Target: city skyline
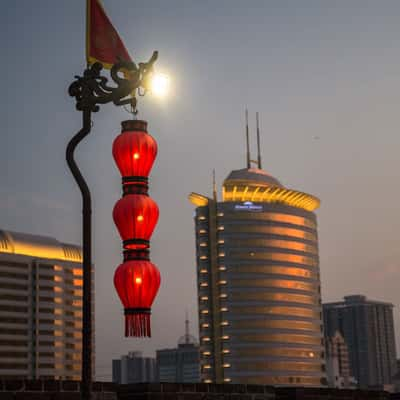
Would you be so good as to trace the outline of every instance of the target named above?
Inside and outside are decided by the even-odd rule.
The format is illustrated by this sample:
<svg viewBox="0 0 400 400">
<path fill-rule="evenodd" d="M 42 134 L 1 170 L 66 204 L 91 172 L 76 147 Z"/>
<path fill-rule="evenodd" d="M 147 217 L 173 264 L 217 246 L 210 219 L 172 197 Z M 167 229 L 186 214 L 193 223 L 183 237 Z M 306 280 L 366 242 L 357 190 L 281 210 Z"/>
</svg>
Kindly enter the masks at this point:
<svg viewBox="0 0 400 400">
<path fill-rule="evenodd" d="M 254 150 L 254 112 L 260 111 L 263 164 L 268 173 L 281 177 L 283 184 L 316 194 L 323 202 L 317 214 L 319 222 L 322 292 L 322 301 L 333 301 L 353 292 L 400 305 L 396 284 L 400 277 L 398 240 L 397 233 L 400 223 L 397 200 L 400 190 L 397 184 L 399 165 L 397 150 L 399 145 L 397 113 L 400 93 L 399 57 L 395 40 L 399 32 L 400 5 L 389 2 L 349 1 L 346 5 L 324 6 L 314 1 L 306 1 L 300 6 L 290 2 L 253 3 L 245 6 L 238 1 L 202 4 L 173 2 L 167 6 L 154 1 L 129 8 L 130 1 L 103 0 L 105 6 L 135 60 L 147 59 L 153 49 L 160 50 L 160 69 L 171 74 L 173 94 L 167 103 L 158 103 L 149 97 L 142 101 L 140 117 L 149 120 L 149 131 L 160 143 L 159 162 L 152 174 L 152 194 L 159 204 L 161 216 L 152 244 L 152 255 L 162 274 L 162 285 L 153 310 L 154 336 L 149 342 L 122 338 L 122 310 L 112 284 L 112 275 L 121 258 L 120 240 L 111 220 L 112 207 L 120 195 L 119 177 L 111 156 L 111 143 L 118 133 L 120 120 L 129 118 L 128 114 L 110 107 L 94 117 L 94 130 L 78 152 L 78 158 L 94 194 L 94 262 L 96 266 L 96 329 L 102 332 L 96 339 L 99 378 L 112 376 L 108 360 L 133 348 L 141 348 L 146 353 L 174 344 L 186 307 L 194 320 L 197 313 L 194 243 L 192 232 L 192 208 L 185 198 L 195 185 L 199 192 L 212 194 L 211 170 L 216 167 L 218 186 L 230 170 L 245 167 L 244 108 L 250 109 L 251 145 Z M 57 237 L 62 241 L 80 244 L 80 197 L 64 161 L 65 144 L 80 125 L 80 118 L 66 92 L 67 86 L 84 68 L 84 6 L 80 0 L 57 5 L 48 0 L 33 4 L 20 1 L 6 5 L 1 21 L 6 30 L 2 45 L 3 53 L 12 65 L 4 63 L 0 66 L 8 98 L 0 113 L 5 123 L 1 153 L 2 182 L 0 192 L 2 228 Z M 395 313 L 397 340 L 399 344 L 399 315 Z M 193 37 L 188 41 L 185 34 L 190 27 Z"/>
</svg>

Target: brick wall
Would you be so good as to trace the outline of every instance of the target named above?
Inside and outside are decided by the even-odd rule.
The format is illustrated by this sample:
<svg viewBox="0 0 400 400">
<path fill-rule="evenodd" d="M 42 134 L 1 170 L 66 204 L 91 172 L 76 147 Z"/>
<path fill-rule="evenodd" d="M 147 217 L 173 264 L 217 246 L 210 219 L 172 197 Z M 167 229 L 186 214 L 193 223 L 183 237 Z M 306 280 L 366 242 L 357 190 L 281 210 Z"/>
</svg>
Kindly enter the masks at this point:
<svg viewBox="0 0 400 400">
<path fill-rule="evenodd" d="M 381 391 L 341 390 L 322 388 L 275 388 L 270 386 L 231 384 L 205 384 L 201 383 L 187 384 L 161 383 L 121 385 L 104 382 L 94 382 L 92 400 L 400 400 L 400 394 L 391 394 Z M 0 400 L 80 400 L 80 382 L 74 381 L 58 381 L 46 380 L 40 381 L 18 380 L 0 380 Z"/>
<path fill-rule="evenodd" d="M 76 381 L 35 380 L 12 380 L 0 379 L 0 400 L 80 400 L 80 382 Z M 92 387 L 93 393 L 92 400 L 117 400 L 117 385 L 105 382 L 94 382 Z"/>
<path fill-rule="evenodd" d="M 227 384 L 176 384 L 170 383 L 156 384 L 143 384 L 121 385 L 118 389 L 118 399 L 121 400 L 392 400 L 389 393 L 380 391 L 342 390 L 323 388 L 276 388 L 268 386 L 255 385 Z"/>
<path fill-rule="evenodd" d="M 142 384 L 122 385 L 119 387 L 118 400 L 276 400 L 274 388 L 266 386 L 252 385 L 218 384 L 209 384 L 197 383 L 193 384 L 157 383 L 151 384 Z"/>
</svg>

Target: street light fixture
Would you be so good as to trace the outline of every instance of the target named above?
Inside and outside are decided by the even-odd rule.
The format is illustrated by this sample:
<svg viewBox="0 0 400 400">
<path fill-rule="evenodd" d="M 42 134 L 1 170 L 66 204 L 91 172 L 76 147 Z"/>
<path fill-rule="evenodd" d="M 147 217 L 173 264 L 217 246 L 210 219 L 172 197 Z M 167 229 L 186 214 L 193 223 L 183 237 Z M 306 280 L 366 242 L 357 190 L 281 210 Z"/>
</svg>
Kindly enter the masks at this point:
<svg viewBox="0 0 400 400">
<path fill-rule="evenodd" d="M 170 83 L 169 77 L 165 74 L 161 73 L 155 73 L 151 78 L 151 93 L 158 97 L 163 98 L 168 94 Z"/>
</svg>

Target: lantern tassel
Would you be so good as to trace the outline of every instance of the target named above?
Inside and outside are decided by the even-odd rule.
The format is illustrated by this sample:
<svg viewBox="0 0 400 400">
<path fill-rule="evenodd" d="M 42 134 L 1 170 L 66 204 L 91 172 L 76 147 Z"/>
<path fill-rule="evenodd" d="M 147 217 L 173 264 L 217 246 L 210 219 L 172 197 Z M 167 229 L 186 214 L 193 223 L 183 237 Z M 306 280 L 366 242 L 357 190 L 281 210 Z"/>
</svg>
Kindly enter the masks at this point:
<svg viewBox="0 0 400 400">
<path fill-rule="evenodd" d="M 151 337 L 150 313 L 137 313 L 133 314 L 125 314 L 125 337 Z"/>
</svg>

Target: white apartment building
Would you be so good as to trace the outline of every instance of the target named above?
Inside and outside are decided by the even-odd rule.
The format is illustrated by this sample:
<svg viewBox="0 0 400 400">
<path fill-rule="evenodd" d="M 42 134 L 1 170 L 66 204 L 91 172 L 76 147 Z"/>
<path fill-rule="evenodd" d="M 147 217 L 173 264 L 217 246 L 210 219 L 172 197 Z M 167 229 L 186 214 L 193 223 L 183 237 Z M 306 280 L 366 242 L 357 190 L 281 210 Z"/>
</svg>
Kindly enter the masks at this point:
<svg viewBox="0 0 400 400">
<path fill-rule="evenodd" d="M 0 376 L 9 378 L 24 378 L 33 379 L 46 378 L 79 380 L 81 373 L 82 325 L 82 296 L 83 276 L 81 247 L 59 242 L 54 238 L 0 230 Z"/>
</svg>

